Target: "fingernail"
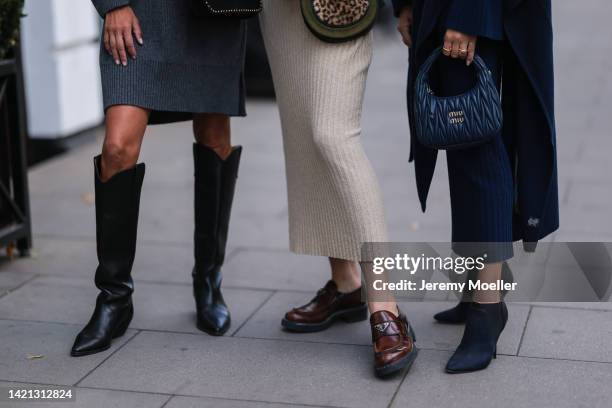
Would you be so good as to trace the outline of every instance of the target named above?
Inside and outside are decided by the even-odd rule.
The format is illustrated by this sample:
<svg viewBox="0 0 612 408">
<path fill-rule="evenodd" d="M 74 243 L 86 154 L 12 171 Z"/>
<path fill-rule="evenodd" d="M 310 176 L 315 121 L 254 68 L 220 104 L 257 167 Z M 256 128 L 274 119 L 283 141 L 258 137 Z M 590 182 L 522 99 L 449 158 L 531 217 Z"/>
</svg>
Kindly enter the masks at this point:
<svg viewBox="0 0 612 408">
<path fill-rule="evenodd" d="M 140 45 L 143 45 L 144 43 L 142 38 L 139 38 L 137 39 Z"/>
<path fill-rule="evenodd" d="M 122 62 L 123 66 L 127 66 L 127 61 L 124 61 Z"/>
<path fill-rule="evenodd" d="M 115 60 L 115 64 L 118 65 L 120 65 L 120 61 L 119 60 Z"/>
</svg>

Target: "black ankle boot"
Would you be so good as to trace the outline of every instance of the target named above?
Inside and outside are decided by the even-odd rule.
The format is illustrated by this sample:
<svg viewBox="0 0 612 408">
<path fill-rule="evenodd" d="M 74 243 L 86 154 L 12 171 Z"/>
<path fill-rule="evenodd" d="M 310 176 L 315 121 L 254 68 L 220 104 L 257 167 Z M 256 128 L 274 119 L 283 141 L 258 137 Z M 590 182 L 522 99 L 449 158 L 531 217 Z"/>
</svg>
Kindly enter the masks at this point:
<svg viewBox="0 0 612 408">
<path fill-rule="evenodd" d="M 222 335 L 229 329 L 231 321 L 230 314 L 221 292 L 222 275 L 221 270 L 224 260 L 232 204 L 238 171 L 241 152 L 241 147 L 236 147 L 224 162 L 213 150 L 194 143 L 195 189 L 195 231 L 194 238 L 195 266 L 192 273 L 194 294 L 196 305 L 198 329 L 212 335 Z"/>
<path fill-rule="evenodd" d="M 109 348 L 113 339 L 121 336 L 125 333 L 133 315 L 132 295 L 133 287 L 131 272 L 135 254 L 140 196 L 146 165 L 140 164 L 131 169 L 120 172 L 104 183 L 100 179 L 100 155 L 94 159 L 95 181 L 96 228 L 97 250 L 99 264 L 95 276 L 95 283 L 100 292 L 97 298 L 95 310 L 88 324 L 77 336 L 70 355 L 77 357 L 101 352 Z"/>
<path fill-rule="evenodd" d="M 476 371 L 486 368 L 490 363 L 492 358 L 496 358 L 497 350 L 497 342 L 507 322 L 508 316 L 507 308 L 504 302 L 494 304 L 487 304 L 471 303 L 467 313 L 466 325 L 463 337 L 459 346 L 448 362 L 446 368 L 446 372 L 451 373 L 459 373 Z"/>
<path fill-rule="evenodd" d="M 440 323 L 449 324 L 461 324 L 465 323 L 470 304 L 472 303 L 472 291 L 466 291 L 462 297 L 462 300 L 454 307 L 438 313 L 434 315 L 434 319 Z M 514 277 L 510 268 L 505 261 L 502 266 L 501 279 L 510 283 L 514 282 Z M 508 292 L 507 290 L 503 290 L 501 294 L 503 300 Z M 470 277 L 467 279 L 475 279 L 475 275 L 474 277 Z"/>
<path fill-rule="evenodd" d="M 471 302 L 463 300 L 454 307 L 438 313 L 434 315 L 434 319 L 441 323 L 450 324 L 463 324 L 466 320 L 467 312 L 469 309 Z"/>
</svg>

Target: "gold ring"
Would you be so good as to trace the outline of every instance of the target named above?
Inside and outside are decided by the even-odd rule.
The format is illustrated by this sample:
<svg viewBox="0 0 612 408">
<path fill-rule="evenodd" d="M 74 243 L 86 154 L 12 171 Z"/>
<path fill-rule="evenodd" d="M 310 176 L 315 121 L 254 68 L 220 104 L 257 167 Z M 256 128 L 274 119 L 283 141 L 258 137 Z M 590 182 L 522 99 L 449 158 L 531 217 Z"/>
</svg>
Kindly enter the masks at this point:
<svg viewBox="0 0 612 408">
<path fill-rule="evenodd" d="M 452 50 L 451 49 L 443 48 L 443 51 L 447 52 L 451 52 Z"/>
<path fill-rule="evenodd" d="M 464 54 L 468 52 L 466 48 L 465 50 L 459 50 L 460 53 Z"/>
</svg>

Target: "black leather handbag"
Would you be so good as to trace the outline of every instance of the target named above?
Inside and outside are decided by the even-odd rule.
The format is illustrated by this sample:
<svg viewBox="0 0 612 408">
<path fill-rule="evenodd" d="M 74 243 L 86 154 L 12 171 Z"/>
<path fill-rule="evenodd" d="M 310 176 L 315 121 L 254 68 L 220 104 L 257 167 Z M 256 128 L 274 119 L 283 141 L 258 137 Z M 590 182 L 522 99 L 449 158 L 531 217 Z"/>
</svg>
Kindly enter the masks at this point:
<svg viewBox="0 0 612 408">
<path fill-rule="evenodd" d="M 262 0 L 192 0 L 196 9 L 197 14 L 201 14 L 213 17 L 224 18 L 245 19 L 253 17 L 262 11 L 263 7 Z"/>
<path fill-rule="evenodd" d="M 420 143 L 428 147 L 442 150 L 461 149 L 482 144 L 492 139 L 503 127 L 501 99 L 491 72 L 480 56 L 475 56 L 474 63 L 477 73 L 477 81 L 475 87 L 460 95 L 444 97 L 435 95 L 429 85 L 429 73 L 434 62 L 442 55 L 440 47 L 434 51 L 421 67 L 417 77 L 415 86 L 414 109 L 416 125 L 417 138 Z"/>
</svg>

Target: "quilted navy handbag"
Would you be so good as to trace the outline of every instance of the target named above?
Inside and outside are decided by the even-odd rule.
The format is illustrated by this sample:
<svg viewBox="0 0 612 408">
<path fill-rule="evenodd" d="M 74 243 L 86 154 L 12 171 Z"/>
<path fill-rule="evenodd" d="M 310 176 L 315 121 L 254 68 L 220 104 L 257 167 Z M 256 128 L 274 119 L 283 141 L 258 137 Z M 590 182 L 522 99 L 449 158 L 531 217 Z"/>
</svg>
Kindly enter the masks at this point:
<svg viewBox="0 0 612 408">
<path fill-rule="evenodd" d="M 445 150 L 460 149 L 482 144 L 492 139 L 502 129 L 502 112 L 500 95 L 490 71 L 483 60 L 476 54 L 474 62 L 477 72 L 477 83 L 475 87 L 461 95 L 444 97 L 435 95 L 429 85 L 429 72 L 434 62 L 442 55 L 440 47 L 434 51 L 421 68 L 416 79 L 414 107 L 417 137 L 420 143 L 428 147 Z"/>
</svg>

